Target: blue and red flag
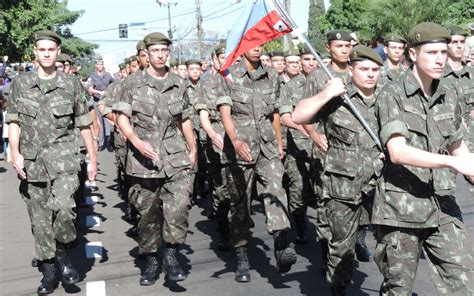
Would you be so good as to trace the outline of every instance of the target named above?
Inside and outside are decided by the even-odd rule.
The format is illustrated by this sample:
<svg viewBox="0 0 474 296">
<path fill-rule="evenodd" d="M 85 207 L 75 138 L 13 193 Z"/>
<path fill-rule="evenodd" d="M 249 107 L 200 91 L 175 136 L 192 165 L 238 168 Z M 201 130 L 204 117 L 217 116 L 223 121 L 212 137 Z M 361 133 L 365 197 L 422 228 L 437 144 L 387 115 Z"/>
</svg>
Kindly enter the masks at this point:
<svg viewBox="0 0 474 296">
<path fill-rule="evenodd" d="M 238 19 L 230 31 L 226 42 L 225 63 L 221 68 L 220 73 L 225 76 L 228 72 L 227 70 L 239 56 L 249 50 L 293 31 L 292 29 L 281 17 L 272 1 L 268 0 L 255 0 L 246 9 Z"/>
</svg>

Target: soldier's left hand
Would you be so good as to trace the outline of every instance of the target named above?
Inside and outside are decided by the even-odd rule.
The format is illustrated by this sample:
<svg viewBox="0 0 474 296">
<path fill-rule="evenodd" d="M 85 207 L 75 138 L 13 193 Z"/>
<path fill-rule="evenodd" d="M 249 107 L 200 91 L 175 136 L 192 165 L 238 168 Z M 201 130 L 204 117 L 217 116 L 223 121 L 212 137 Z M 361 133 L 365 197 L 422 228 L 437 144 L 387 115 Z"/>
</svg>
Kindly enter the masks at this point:
<svg viewBox="0 0 474 296">
<path fill-rule="evenodd" d="M 18 176 L 22 179 L 26 179 L 26 173 L 24 170 L 24 157 L 20 154 L 19 154 L 15 157 L 13 157 L 13 163 L 14 167 L 17 172 Z"/>
</svg>

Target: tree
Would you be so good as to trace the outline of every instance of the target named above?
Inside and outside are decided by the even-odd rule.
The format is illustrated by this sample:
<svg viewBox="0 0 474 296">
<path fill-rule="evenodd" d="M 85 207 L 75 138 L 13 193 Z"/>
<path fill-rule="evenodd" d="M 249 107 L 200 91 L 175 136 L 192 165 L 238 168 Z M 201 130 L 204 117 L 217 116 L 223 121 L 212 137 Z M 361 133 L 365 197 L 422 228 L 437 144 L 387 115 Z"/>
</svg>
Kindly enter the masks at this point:
<svg viewBox="0 0 474 296">
<path fill-rule="evenodd" d="M 29 61 L 33 59 L 32 52 L 33 46 L 32 37 L 34 32 L 40 30 L 48 29 L 56 31 L 63 39 L 64 43 L 62 47 L 65 52 L 70 54 L 74 57 L 81 56 L 79 50 L 89 55 L 98 46 L 73 37 L 67 26 L 75 22 L 83 13 L 83 11 L 69 11 L 67 8 L 67 1 L 51 0 L 6 0 L 2 1 L 0 16 L 0 41 L 2 54 L 10 56 L 10 60 L 15 61 Z"/>
<path fill-rule="evenodd" d="M 330 29 L 330 25 L 324 16 L 326 14 L 324 0 L 310 0 L 309 10 L 308 25 L 308 30 L 307 34 L 309 40 L 312 44 L 319 52 L 323 52 L 325 47 L 324 34 L 326 31 Z"/>
<path fill-rule="evenodd" d="M 474 14 L 474 2 L 467 0 L 333 0 L 329 9 L 323 18 L 332 28 L 345 29 L 352 32 L 356 32 L 361 41 L 367 41 L 379 38 L 390 32 L 398 33 L 404 36 L 406 36 L 411 28 L 418 23 L 430 21 L 443 25 L 454 24 L 459 25 L 465 28 L 468 23 L 471 22 Z"/>
</svg>

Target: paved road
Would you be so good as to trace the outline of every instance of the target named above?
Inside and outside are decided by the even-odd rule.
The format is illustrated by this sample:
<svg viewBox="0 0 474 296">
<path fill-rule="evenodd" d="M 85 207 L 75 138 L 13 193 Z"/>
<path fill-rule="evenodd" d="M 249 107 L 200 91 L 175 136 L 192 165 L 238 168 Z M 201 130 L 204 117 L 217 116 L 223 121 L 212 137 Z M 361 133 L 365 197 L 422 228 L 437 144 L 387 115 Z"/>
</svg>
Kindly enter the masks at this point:
<svg viewBox="0 0 474 296">
<path fill-rule="evenodd" d="M 137 258 L 137 243 L 126 234 L 131 226 L 122 219 L 124 204 L 117 196 L 114 184 L 113 154 L 108 152 L 99 153 L 100 170 L 97 183 L 100 190 L 93 192 L 89 201 L 94 204 L 87 208 L 81 209 L 78 230 L 78 245 L 73 251 L 73 261 L 80 272 L 81 280 L 77 285 L 60 287 L 55 291 L 55 295 L 65 295 L 70 294 L 94 296 L 111 295 L 244 295 L 329 295 L 329 288 L 320 272 L 321 262 L 320 249 L 314 238 L 307 246 L 297 246 L 296 250 L 299 255 L 297 263 L 288 274 L 280 275 L 275 268 L 272 239 L 265 231 L 264 218 L 261 205 L 254 202 L 256 226 L 253 230 L 253 238 L 250 242 L 249 252 L 252 282 L 248 283 L 235 283 L 234 275 L 235 264 L 231 253 L 216 251 L 214 220 L 207 219 L 209 208 L 209 199 L 202 199 L 190 211 L 190 225 L 187 243 L 181 251 L 183 255 L 179 260 L 186 263 L 186 268 L 190 273 L 188 279 L 178 284 L 166 281 L 162 273 L 154 286 L 144 287 L 138 285 L 140 270 L 144 265 L 144 261 Z M 12 168 L 0 158 L 0 295 L 34 295 L 41 276 L 37 269 L 29 266 L 33 255 L 33 240 L 30 232 L 27 212 L 17 190 L 19 183 Z M 378 295 L 378 289 L 382 279 L 375 263 L 359 263 L 347 295 Z M 472 241 L 474 226 L 474 200 L 465 183 L 461 181 L 458 190 L 459 202 L 463 208 L 465 222 Z M 436 295 L 429 273 L 426 261 L 422 259 L 420 263 L 414 292 L 418 295 Z M 309 213 L 311 237 L 315 238 L 314 223 L 315 211 L 310 209 Z M 368 236 L 368 245 L 373 249 L 375 243 L 372 236 Z"/>
</svg>

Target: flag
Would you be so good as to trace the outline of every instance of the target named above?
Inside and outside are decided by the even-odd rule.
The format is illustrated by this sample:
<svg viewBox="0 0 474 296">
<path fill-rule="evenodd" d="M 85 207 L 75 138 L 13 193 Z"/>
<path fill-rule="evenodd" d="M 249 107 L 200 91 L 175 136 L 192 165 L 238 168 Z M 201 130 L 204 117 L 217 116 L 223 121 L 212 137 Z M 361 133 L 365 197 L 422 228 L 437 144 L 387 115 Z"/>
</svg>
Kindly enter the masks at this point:
<svg viewBox="0 0 474 296">
<path fill-rule="evenodd" d="M 238 57 L 247 51 L 258 46 L 291 32 L 292 28 L 286 23 L 278 13 L 273 3 L 269 0 L 254 0 L 246 9 L 238 19 L 230 31 L 226 43 L 225 62 L 221 68 L 220 73 L 226 77 L 227 70 Z"/>
</svg>

